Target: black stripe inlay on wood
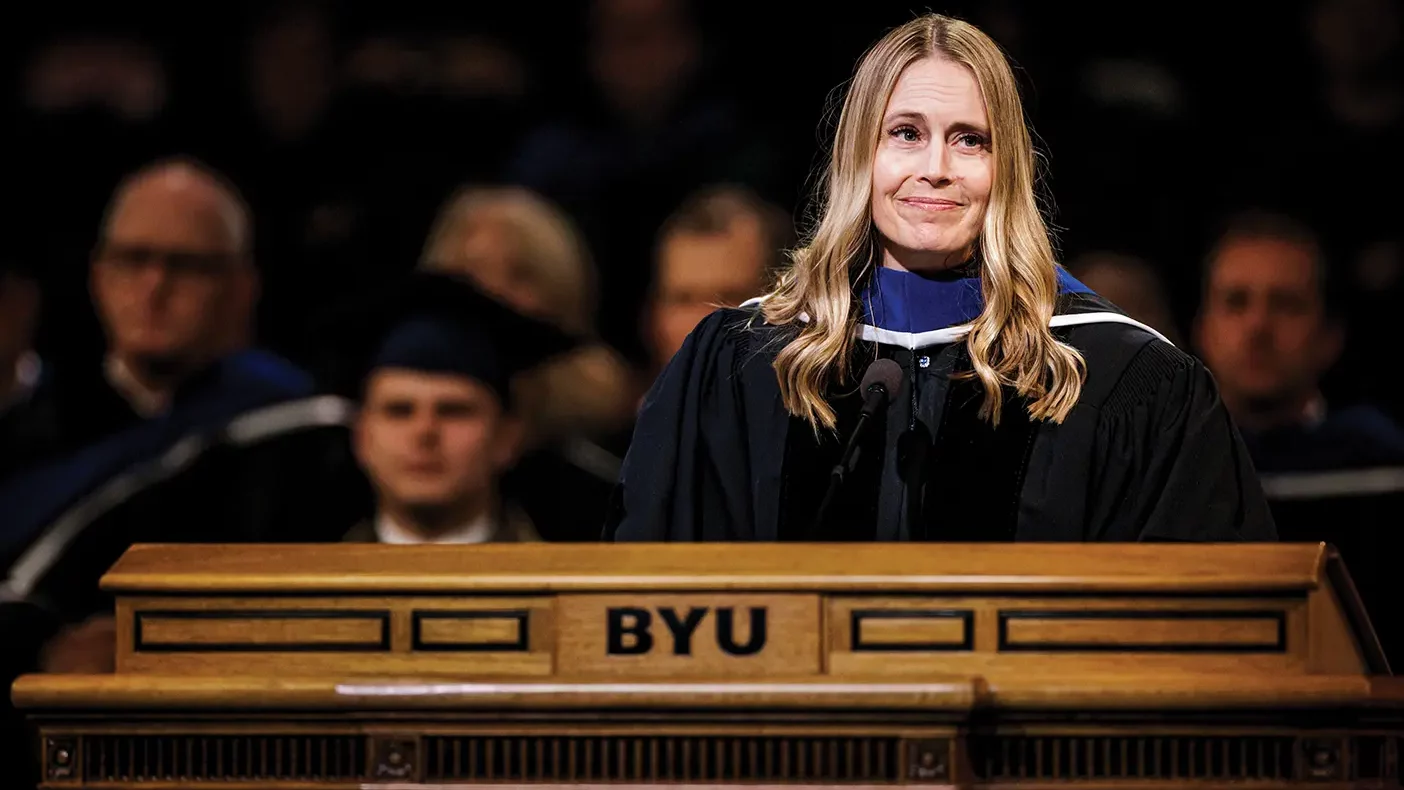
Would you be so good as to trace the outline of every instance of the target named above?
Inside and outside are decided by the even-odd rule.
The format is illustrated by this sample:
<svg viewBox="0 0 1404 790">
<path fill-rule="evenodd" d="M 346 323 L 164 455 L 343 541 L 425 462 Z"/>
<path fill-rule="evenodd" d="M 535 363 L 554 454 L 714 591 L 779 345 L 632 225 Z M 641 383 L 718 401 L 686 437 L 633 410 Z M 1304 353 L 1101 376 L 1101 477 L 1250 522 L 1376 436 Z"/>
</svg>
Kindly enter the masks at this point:
<svg viewBox="0 0 1404 790">
<path fill-rule="evenodd" d="M 529 652 L 529 610 L 452 610 L 416 611 L 412 614 L 412 650 L 417 651 L 496 652 Z M 459 643 L 443 642 L 425 643 L 422 634 L 422 624 L 428 620 L 509 620 L 515 622 L 517 634 L 516 640 Z"/>
<path fill-rule="evenodd" d="M 134 651 L 155 653 L 194 652 L 236 653 L 245 652 L 380 652 L 390 650 L 390 613 L 386 611 L 366 610 L 300 610 L 143 610 L 135 612 L 133 641 Z M 379 634 L 376 640 L 349 642 L 258 643 L 179 643 L 151 642 L 143 636 L 143 619 L 198 620 L 213 621 L 237 619 L 246 620 L 271 619 L 311 620 L 316 619 L 355 619 L 376 621 L 379 625 Z"/>
<path fill-rule="evenodd" d="M 973 649 L 974 634 L 973 629 L 973 611 L 964 610 L 891 609 L 869 610 L 854 610 L 850 612 L 851 652 L 904 652 L 967 651 Z M 861 628 L 863 622 L 882 619 L 951 619 L 961 621 L 962 637 L 960 641 L 946 642 L 900 643 L 866 640 L 862 639 Z"/>
<path fill-rule="evenodd" d="M 1000 611 L 998 619 L 998 650 L 1002 652 L 1117 652 L 1140 653 L 1285 653 L 1287 649 L 1285 610 L 1122 610 L 1048 611 L 1044 610 Z M 1169 644 L 1127 643 L 1081 643 L 1045 641 L 1011 644 L 1008 633 L 1009 622 L 1016 620 L 1080 620 L 1087 621 L 1113 620 L 1220 620 L 1269 621 L 1275 625 L 1275 637 L 1272 641 L 1253 643 L 1190 642 Z"/>
</svg>

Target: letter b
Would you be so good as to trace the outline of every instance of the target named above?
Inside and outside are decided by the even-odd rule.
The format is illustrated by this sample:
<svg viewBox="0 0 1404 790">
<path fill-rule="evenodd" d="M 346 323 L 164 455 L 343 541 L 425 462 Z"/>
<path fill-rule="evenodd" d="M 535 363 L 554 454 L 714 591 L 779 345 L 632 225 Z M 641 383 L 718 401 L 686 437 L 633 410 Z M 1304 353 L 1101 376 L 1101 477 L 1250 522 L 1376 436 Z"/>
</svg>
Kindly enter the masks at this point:
<svg viewBox="0 0 1404 790">
<path fill-rule="evenodd" d="M 645 609 L 633 607 L 609 607 L 607 611 L 607 655 L 637 655 L 649 653 L 653 646 L 653 637 L 649 631 L 651 624 L 651 613 Z M 631 644 L 625 644 L 625 636 L 633 637 Z"/>
</svg>

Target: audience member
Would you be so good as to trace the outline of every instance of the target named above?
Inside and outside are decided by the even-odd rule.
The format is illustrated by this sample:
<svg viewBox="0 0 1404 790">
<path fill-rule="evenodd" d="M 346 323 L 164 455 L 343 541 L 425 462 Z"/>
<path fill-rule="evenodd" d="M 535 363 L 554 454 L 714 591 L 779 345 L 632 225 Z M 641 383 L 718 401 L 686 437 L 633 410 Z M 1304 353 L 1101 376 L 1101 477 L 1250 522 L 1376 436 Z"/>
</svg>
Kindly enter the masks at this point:
<svg viewBox="0 0 1404 790">
<path fill-rule="evenodd" d="M 469 187 L 454 194 L 440 210 L 422 252 L 420 268 L 465 275 L 488 292 L 526 314 L 551 322 L 567 332 L 588 337 L 595 333 L 599 277 L 584 239 L 568 216 L 540 196 L 517 187 Z M 529 442 L 546 441 L 571 433 L 597 437 L 619 430 L 628 420 L 628 368 L 623 358 L 604 343 L 594 342 L 534 373 L 525 388 L 533 391 L 526 404 L 532 409 Z"/>
<path fill-rule="evenodd" d="M 602 336 L 632 358 L 643 354 L 637 335 L 638 311 L 648 284 L 649 241 L 668 211 L 696 187 L 720 179 L 765 182 L 771 158 L 766 148 L 750 138 L 738 104 L 711 81 L 705 67 L 703 34 L 689 0 L 592 0 L 588 10 L 584 102 L 527 135 L 506 176 L 559 202 L 581 223 L 601 264 L 603 279 Z"/>
<path fill-rule="evenodd" d="M 1367 404 L 1340 406 L 1326 402 L 1321 381 L 1340 355 L 1345 332 L 1332 307 L 1329 264 L 1313 231 L 1289 218 L 1258 211 L 1234 217 L 1208 257 L 1196 337 L 1201 353 L 1216 378 L 1223 399 L 1240 429 L 1271 505 L 1283 541 L 1328 541 L 1337 546 L 1354 574 L 1387 651 L 1404 660 L 1404 622 L 1392 605 L 1404 592 L 1394 567 L 1393 536 L 1404 501 L 1404 432 L 1381 411 Z"/>
<path fill-rule="evenodd" d="M 794 242 L 794 223 L 784 211 L 764 201 L 744 187 L 724 185 L 704 189 L 689 197 L 664 224 L 659 234 L 655 257 L 655 268 L 645 314 L 645 335 L 651 363 L 650 378 L 666 365 L 695 326 L 716 307 L 737 305 L 764 292 L 771 273 L 783 260 L 783 253 Z"/>
<path fill-rule="evenodd" d="M 1301 471 L 1376 466 L 1404 461 L 1404 436 L 1382 413 L 1371 407 L 1328 408 L 1320 383 L 1338 358 L 1345 339 L 1340 317 L 1332 311 L 1329 265 L 1314 232 L 1290 219 L 1257 211 L 1234 217 L 1209 256 L 1196 335 L 1200 350 L 1219 381 L 1222 395 L 1249 442 L 1260 472 Z"/>
<path fill-rule="evenodd" d="M 812 42 L 863 38 L 903 16 L 875 5 L 834 18 L 790 13 L 732 28 L 733 9 L 689 0 L 591 0 L 541 26 L 539 10 L 491 4 L 441 11 L 419 4 L 353 8 L 320 0 L 239 4 L 189 18 L 136 8 L 48 11 L 49 21 L 15 27 L 6 169 L 23 214 L 10 214 L 0 262 L 0 591 L 0 678 L 35 669 L 97 672 L 111 668 L 112 618 L 96 580 L 132 541 L 376 540 L 381 541 L 596 540 L 640 396 L 705 314 L 759 295 L 795 238 L 789 209 L 814 141 L 813 110 L 852 64 Z M 1258 211 L 1231 218 L 1197 284 L 1194 272 L 1104 250 L 1073 257 L 1069 271 L 1134 317 L 1203 355 L 1246 440 L 1284 540 L 1329 541 L 1342 550 L 1396 664 L 1404 661 L 1404 618 L 1393 613 L 1392 527 L 1404 507 L 1404 371 L 1390 363 L 1404 276 L 1399 214 L 1397 141 L 1404 108 L 1402 8 L 1390 0 L 1309 0 L 1269 20 L 1251 9 L 1224 8 L 1213 25 L 1182 34 L 1163 22 L 1174 8 L 1126 11 L 1127 35 L 1108 40 L 1078 15 L 1012 0 L 965 8 L 1005 32 L 1060 196 L 1054 220 L 1074 250 L 1096 240 L 1173 261 L 1195 253 L 1203 229 L 1224 219 L 1216 198 L 1294 194 L 1294 219 Z M 458 274 L 434 309 L 459 310 L 425 348 L 459 333 L 439 360 L 382 356 L 346 393 L 318 393 L 311 368 L 326 347 L 307 332 L 309 316 L 367 289 L 386 303 L 361 309 L 368 354 L 404 339 L 369 317 L 409 319 L 418 305 L 388 299 L 418 257 L 420 283 Z M 541 322 L 576 340 L 572 348 L 501 383 L 467 363 L 467 338 L 486 327 L 499 360 L 535 352 L 504 343 Z M 1243 131 L 1252 146 L 1182 145 L 1228 128 Z M 1329 176 L 1307 186 L 1299 161 L 1330 156 Z M 1169 305 L 1187 306 L 1202 285 L 1202 304 L 1193 324 Z M 0 705 L 0 747 L 18 721 Z M 204 159 L 158 159 L 179 149 Z M 1250 30 L 1261 47 L 1235 46 Z"/>
<path fill-rule="evenodd" d="M 338 335 L 365 361 L 355 433 L 356 455 L 377 493 L 374 517 L 358 522 L 345 537 L 345 541 L 392 543 L 469 543 L 540 540 L 529 513 L 502 491 L 501 481 L 522 450 L 522 421 L 512 408 L 512 387 L 519 373 L 572 348 L 570 337 L 546 323 L 528 318 L 487 297 L 462 280 L 443 274 L 417 274 L 405 294 L 391 299 L 388 311 L 371 305 L 348 316 L 362 326 L 369 320 L 372 331 L 349 327 Z"/>
<path fill-rule="evenodd" d="M 237 192 L 218 174 L 193 160 L 155 162 L 124 179 L 113 196 L 91 264 L 92 297 L 108 340 L 107 359 L 95 370 L 57 369 L 31 397 L 45 402 L 56 437 L 43 462 L 0 485 L 0 566 L 8 575 L 0 589 L 0 633 L 18 670 L 38 668 L 98 671 L 111 665 L 113 641 L 91 637 L 110 628 L 112 602 L 98 587 L 99 578 L 131 544 L 139 542 L 270 542 L 320 539 L 328 525 L 350 520 L 365 487 L 350 456 L 349 405 L 336 398 L 315 397 L 310 376 L 274 355 L 249 348 L 251 319 L 259 288 L 248 244 L 251 220 Z"/>
<path fill-rule="evenodd" d="M 627 363 L 617 351 L 594 339 L 598 276 L 585 243 L 572 221 L 558 208 L 534 193 L 517 187 L 473 187 L 460 190 L 442 206 L 422 253 L 420 268 L 463 275 L 520 312 L 541 319 L 586 340 L 577 350 L 525 374 L 518 387 L 517 407 L 524 424 L 523 455 L 505 483 L 519 497 L 548 540 L 595 540 L 617 473 L 623 447 L 602 447 L 601 443 L 617 445 L 632 416 L 633 383 Z"/>
</svg>

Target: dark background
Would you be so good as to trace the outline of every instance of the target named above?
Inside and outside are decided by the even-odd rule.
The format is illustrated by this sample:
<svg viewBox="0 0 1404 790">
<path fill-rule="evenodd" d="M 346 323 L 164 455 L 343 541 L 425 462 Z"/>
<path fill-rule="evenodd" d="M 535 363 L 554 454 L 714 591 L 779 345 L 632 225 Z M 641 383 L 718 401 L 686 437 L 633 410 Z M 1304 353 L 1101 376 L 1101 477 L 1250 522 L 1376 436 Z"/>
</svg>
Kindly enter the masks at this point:
<svg viewBox="0 0 1404 790">
<path fill-rule="evenodd" d="M 997 0 L 936 4 L 707 1 L 690 7 L 702 36 L 703 69 L 669 121 L 632 139 L 611 125 L 585 66 L 591 35 L 588 3 L 273 3 L 123 4 L 100 11 L 88 4 L 27 4 L 4 28 L 7 224 L 3 243 L 41 260 L 46 302 L 39 351 L 60 359 L 98 352 L 100 341 L 86 292 L 85 265 L 105 200 L 122 174 L 159 155 L 190 153 L 223 170 L 244 190 L 255 211 L 259 259 L 266 275 L 259 341 L 300 359 L 305 316 L 341 293 L 413 266 L 436 207 L 457 185 L 525 181 L 563 204 L 584 225 L 604 280 L 601 333 L 624 352 L 639 357 L 638 310 L 649 277 L 648 257 L 659 222 L 691 190 L 717 180 L 745 181 L 803 219 L 809 179 L 827 138 L 826 111 L 864 49 L 889 28 L 927 9 L 964 16 L 990 32 L 1018 62 L 1029 114 L 1049 163 L 1050 210 L 1064 261 L 1093 250 L 1118 250 L 1146 257 L 1163 273 L 1182 329 L 1193 318 L 1201 258 L 1226 212 L 1250 204 L 1284 208 L 1310 221 L 1328 237 L 1332 270 L 1351 321 L 1350 352 L 1329 383 L 1328 397 L 1371 396 L 1399 415 L 1389 372 L 1371 363 L 1388 351 L 1399 278 L 1399 4 L 1390 0 L 1085 4 Z M 251 76 L 260 61 L 282 86 L 301 90 L 317 124 L 301 138 L 278 140 L 253 111 Z M 1339 74 L 1392 86 L 1395 111 L 1363 123 L 1338 116 L 1328 98 Z M 553 135 L 562 128 L 582 129 L 629 153 L 626 164 L 553 158 Z M 117 112 L 107 102 L 70 99 L 104 77 L 123 73 L 145 109 Z M 305 9 L 309 14 L 281 44 L 268 45 L 268 30 Z"/>
</svg>

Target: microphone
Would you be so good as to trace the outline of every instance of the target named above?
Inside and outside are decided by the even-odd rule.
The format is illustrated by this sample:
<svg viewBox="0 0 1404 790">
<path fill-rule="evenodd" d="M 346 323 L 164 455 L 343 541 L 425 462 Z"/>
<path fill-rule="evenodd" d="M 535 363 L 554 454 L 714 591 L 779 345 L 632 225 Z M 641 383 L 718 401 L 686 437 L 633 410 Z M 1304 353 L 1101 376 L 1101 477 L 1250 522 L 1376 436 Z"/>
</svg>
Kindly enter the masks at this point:
<svg viewBox="0 0 1404 790">
<path fill-rule="evenodd" d="M 824 521 L 838 491 L 842 486 L 848 472 L 856 466 L 859 453 L 859 440 L 873 417 L 885 410 L 893 394 L 899 389 L 903 373 L 901 367 L 893 360 L 884 358 L 872 362 L 865 371 L 860 387 L 864 400 L 856 425 L 850 435 L 839 460 L 830 471 L 830 481 L 816 515 L 812 534 L 817 534 Z"/>
</svg>

